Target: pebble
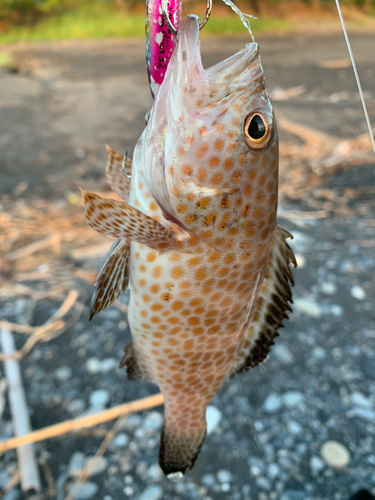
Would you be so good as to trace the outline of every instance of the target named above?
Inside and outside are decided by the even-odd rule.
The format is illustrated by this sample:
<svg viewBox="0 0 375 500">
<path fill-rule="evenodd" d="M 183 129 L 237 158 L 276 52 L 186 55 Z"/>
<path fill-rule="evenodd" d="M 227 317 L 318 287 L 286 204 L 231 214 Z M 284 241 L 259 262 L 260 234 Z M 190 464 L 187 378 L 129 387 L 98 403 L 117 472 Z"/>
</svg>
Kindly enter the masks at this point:
<svg viewBox="0 0 375 500">
<path fill-rule="evenodd" d="M 276 412 L 280 409 L 282 404 L 280 396 L 274 393 L 271 393 L 266 399 L 263 404 L 263 407 L 266 412 L 271 414 Z"/>
<path fill-rule="evenodd" d="M 322 446 L 320 450 L 320 454 L 326 464 L 335 468 L 339 469 L 347 466 L 350 460 L 350 456 L 349 452 L 345 446 L 340 443 L 336 441 L 326 441 Z"/>
<path fill-rule="evenodd" d="M 157 430 L 161 428 L 163 423 L 163 417 L 161 413 L 156 411 L 150 411 L 152 412 L 148 413 L 144 421 L 144 426 L 148 428 L 150 428 L 154 430 Z"/>
<path fill-rule="evenodd" d="M 159 500 L 162 498 L 163 494 L 163 489 L 158 485 L 153 485 L 148 487 L 147 487 L 140 495 L 138 500 Z"/>
<path fill-rule="evenodd" d="M 118 360 L 115 358 L 105 358 L 105 359 L 101 361 L 100 367 L 100 371 L 103 373 L 108 373 L 119 368 L 119 360 Z"/>
<path fill-rule="evenodd" d="M 296 298 L 294 301 L 294 309 L 299 312 L 307 315 L 313 317 L 317 317 L 321 316 L 321 309 L 319 305 L 319 304 L 314 301 L 306 299 L 300 298 Z"/>
<path fill-rule="evenodd" d="M 317 346 L 312 351 L 312 355 L 314 359 L 319 360 L 325 359 L 327 355 L 326 351 L 321 347 Z"/>
<path fill-rule="evenodd" d="M 86 406 L 86 404 L 84 400 L 82 399 L 74 399 L 67 404 L 67 409 L 69 413 L 74 414 L 78 414 L 83 412 Z"/>
<path fill-rule="evenodd" d="M 336 317 L 341 317 L 342 315 L 343 317 L 344 311 L 343 307 L 337 304 L 332 304 L 329 308 L 331 314 Z"/>
<path fill-rule="evenodd" d="M 322 282 L 320 286 L 321 292 L 326 295 L 332 296 L 333 295 L 337 292 L 337 288 L 336 284 L 329 282 Z"/>
<path fill-rule="evenodd" d="M 295 253 L 295 257 L 297 262 L 297 267 L 300 269 L 304 268 L 306 264 L 306 260 L 303 254 L 299 253 Z"/>
<path fill-rule="evenodd" d="M 362 393 L 358 391 L 354 391 L 350 396 L 351 402 L 353 406 L 357 406 L 365 408 L 371 408 L 372 406 L 372 402 Z"/>
<path fill-rule="evenodd" d="M 305 500 L 306 498 L 306 494 L 304 491 L 294 490 L 288 490 L 281 495 L 280 500 Z"/>
<path fill-rule="evenodd" d="M 158 464 L 152 464 L 148 469 L 147 474 L 148 478 L 152 479 L 153 481 L 157 481 L 163 477 L 163 473 L 161 469 Z"/>
<path fill-rule="evenodd" d="M 267 474 L 269 478 L 274 479 L 279 476 L 280 472 L 280 468 L 277 464 L 273 462 L 274 463 L 270 463 L 267 468 Z"/>
<path fill-rule="evenodd" d="M 123 433 L 119 433 L 113 440 L 111 445 L 117 448 L 122 448 L 126 446 L 129 442 L 129 438 L 127 434 Z"/>
<path fill-rule="evenodd" d="M 298 422 L 292 420 L 287 423 L 288 432 L 294 435 L 298 435 L 302 433 L 303 428 L 302 427 Z"/>
<path fill-rule="evenodd" d="M 85 365 L 86 369 L 89 373 L 95 374 L 100 372 L 101 370 L 101 360 L 95 357 L 92 357 L 87 360 Z"/>
<path fill-rule="evenodd" d="M 68 366 L 61 366 L 55 370 L 55 374 L 56 378 L 60 381 L 64 381 L 69 380 L 72 376 L 72 368 Z"/>
<path fill-rule="evenodd" d="M 204 474 L 201 479 L 202 484 L 207 487 L 210 487 L 214 485 L 216 481 L 215 478 L 216 477 L 212 474 Z"/>
<path fill-rule="evenodd" d="M 294 363 L 295 359 L 293 355 L 289 349 L 285 344 L 277 343 L 273 348 L 272 352 L 273 354 L 282 364 L 287 365 L 291 365 Z"/>
<path fill-rule="evenodd" d="M 270 481 L 265 477 L 263 476 L 258 476 L 255 481 L 258 488 L 269 491 L 270 490 L 272 486 Z"/>
<path fill-rule="evenodd" d="M 310 468 L 313 475 L 319 473 L 325 467 L 325 463 L 323 461 L 320 457 L 313 455 L 310 459 Z"/>
<path fill-rule="evenodd" d="M 91 470 L 90 468 L 90 473 L 91 475 L 95 475 L 100 474 L 106 470 L 107 470 L 109 464 L 108 459 L 104 457 L 100 457 L 95 459 L 94 463 L 93 463 L 94 457 L 93 456 L 91 457 L 87 457 L 84 463 L 84 467 L 91 465 L 91 462 L 94 466 Z"/>
<path fill-rule="evenodd" d="M 102 389 L 101 390 L 97 390 L 92 392 L 89 397 L 89 402 L 91 407 L 96 408 L 104 409 L 106 406 L 109 400 L 109 391 Z"/>
<path fill-rule="evenodd" d="M 216 475 L 217 475 L 217 478 L 220 483 L 229 483 L 232 481 L 233 477 L 231 473 L 229 471 L 225 470 L 219 470 Z"/>
<path fill-rule="evenodd" d="M 207 435 L 209 435 L 215 431 L 218 427 L 221 421 L 222 417 L 222 413 L 215 406 L 211 405 L 210 404 L 207 408 L 206 412 L 207 430 Z"/>
<path fill-rule="evenodd" d="M 304 397 L 303 394 L 297 391 L 289 391 L 282 395 L 282 401 L 284 405 L 288 408 L 294 408 L 302 405 L 304 401 Z"/>
<path fill-rule="evenodd" d="M 355 407 L 350 411 L 350 416 L 352 416 L 360 418 L 363 420 L 370 422 L 375 422 L 375 411 L 369 408 L 359 407 Z"/>
<path fill-rule="evenodd" d="M 98 489 L 99 489 L 97 484 L 92 482 L 88 482 L 86 483 L 78 484 L 74 485 L 69 488 L 69 493 L 71 493 L 74 499 L 75 500 L 88 500 L 94 497 L 98 491 Z"/>
<path fill-rule="evenodd" d="M 72 454 L 68 464 L 67 471 L 68 476 L 72 476 L 74 477 L 78 476 L 85 466 L 85 457 L 84 453 L 77 451 Z"/>
<path fill-rule="evenodd" d="M 367 296 L 365 290 L 361 287 L 357 285 L 355 286 L 353 286 L 350 291 L 351 296 L 358 300 L 364 300 L 366 297 Z"/>
</svg>

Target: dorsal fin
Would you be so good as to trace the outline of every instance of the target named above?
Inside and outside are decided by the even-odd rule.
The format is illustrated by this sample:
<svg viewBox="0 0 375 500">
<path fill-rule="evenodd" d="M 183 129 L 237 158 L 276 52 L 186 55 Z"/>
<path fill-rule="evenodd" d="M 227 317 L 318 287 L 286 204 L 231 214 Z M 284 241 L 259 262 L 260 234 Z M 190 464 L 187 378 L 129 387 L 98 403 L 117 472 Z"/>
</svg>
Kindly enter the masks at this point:
<svg viewBox="0 0 375 500">
<path fill-rule="evenodd" d="M 286 310 L 291 311 L 292 296 L 291 287 L 294 283 L 291 271 L 290 264 L 297 265 L 293 252 L 285 240 L 292 235 L 277 225 L 274 233 L 265 280 L 261 288 L 256 310 L 252 323 L 248 326 L 242 347 L 232 369 L 230 376 L 232 377 L 238 373 L 260 364 L 267 356 L 274 339 L 278 334 L 278 329 L 283 326 L 282 321 L 288 317 Z"/>
<path fill-rule="evenodd" d="M 126 203 L 129 199 L 130 187 L 131 179 L 125 176 L 123 169 L 124 156 L 112 150 L 107 144 L 106 148 L 107 152 L 107 160 L 105 168 L 107 181 L 112 190 L 118 194 Z M 132 159 L 126 158 L 125 162 L 125 166 L 128 172 L 130 172 L 132 164 Z"/>
</svg>

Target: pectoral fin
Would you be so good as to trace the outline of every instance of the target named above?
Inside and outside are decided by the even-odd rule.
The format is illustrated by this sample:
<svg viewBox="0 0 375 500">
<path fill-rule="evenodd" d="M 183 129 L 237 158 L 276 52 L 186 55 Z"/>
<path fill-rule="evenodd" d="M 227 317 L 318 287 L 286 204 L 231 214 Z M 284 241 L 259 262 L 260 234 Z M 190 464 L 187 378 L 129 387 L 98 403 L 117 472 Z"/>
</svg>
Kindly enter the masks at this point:
<svg viewBox="0 0 375 500">
<path fill-rule="evenodd" d="M 106 177 L 109 185 L 115 193 L 116 192 L 124 201 L 128 201 L 130 189 L 130 184 L 131 180 L 126 176 L 123 170 L 123 166 L 124 156 L 112 150 L 107 144 L 106 148 L 107 152 L 106 173 Z M 131 170 L 131 165 L 132 163 L 131 159 L 126 159 L 125 164 L 126 169 L 130 174 Z"/>
<path fill-rule="evenodd" d="M 128 285 L 129 278 L 128 269 L 128 262 L 130 250 L 130 244 L 125 240 L 119 240 L 110 253 L 97 278 L 95 285 L 95 292 L 92 298 L 91 304 L 90 319 L 109 306 L 124 293 Z"/>
<path fill-rule="evenodd" d="M 274 233 L 273 242 L 269 258 L 267 273 L 261 289 L 254 318 L 247 330 L 242 348 L 232 369 L 231 376 L 255 366 L 262 362 L 267 356 L 274 339 L 278 334 L 278 329 L 283 326 L 282 321 L 288 317 L 287 310 L 291 311 L 292 296 L 291 287 L 294 283 L 291 271 L 290 264 L 297 265 L 293 252 L 285 240 L 291 236 L 288 232 L 277 226 Z"/>
<path fill-rule="evenodd" d="M 93 193 L 82 191 L 84 198 L 84 211 L 87 223 L 92 228 L 101 233 L 117 238 L 124 239 L 144 244 L 156 250 L 165 250 L 180 247 L 181 243 L 174 232 L 168 229 L 154 219 L 125 203 L 109 199 L 105 199 Z"/>
</svg>

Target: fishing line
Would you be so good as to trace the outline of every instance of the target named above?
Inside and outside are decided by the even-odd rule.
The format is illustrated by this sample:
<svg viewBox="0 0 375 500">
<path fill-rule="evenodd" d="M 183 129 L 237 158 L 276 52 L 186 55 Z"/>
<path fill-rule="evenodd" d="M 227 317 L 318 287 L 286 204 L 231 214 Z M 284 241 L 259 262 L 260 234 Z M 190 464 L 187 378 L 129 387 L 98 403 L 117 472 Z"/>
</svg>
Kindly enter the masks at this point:
<svg viewBox="0 0 375 500">
<path fill-rule="evenodd" d="M 339 5 L 339 0 L 335 0 L 344 35 L 347 46 L 353 69 L 358 88 L 365 117 L 372 145 L 375 153 L 375 141 L 371 123 L 368 113 L 366 104 L 361 84 L 354 57 L 348 35 L 345 25 L 341 10 L 340 3 Z"/>
</svg>

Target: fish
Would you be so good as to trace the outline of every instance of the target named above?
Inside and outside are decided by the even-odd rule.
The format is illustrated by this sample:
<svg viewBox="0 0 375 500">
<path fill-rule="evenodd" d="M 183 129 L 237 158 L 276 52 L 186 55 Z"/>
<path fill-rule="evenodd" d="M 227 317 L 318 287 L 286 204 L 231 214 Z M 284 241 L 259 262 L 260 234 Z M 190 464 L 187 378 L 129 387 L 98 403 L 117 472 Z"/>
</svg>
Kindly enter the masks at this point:
<svg viewBox="0 0 375 500">
<path fill-rule="evenodd" d="M 125 158 L 108 147 L 107 176 L 109 183 L 123 201 L 106 199 L 84 190 L 84 212 L 88 225 L 99 232 L 117 238 L 97 281 L 91 314 L 96 315 L 130 287 L 128 318 L 133 340 L 126 348 L 120 366 L 126 368 L 129 380 L 157 383 L 164 398 L 164 417 L 159 454 L 159 464 L 167 477 L 178 479 L 194 466 L 206 435 L 206 408 L 213 397 L 228 379 L 261 363 L 267 356 L 279 329 L 291 310 L 293 277 L 290 266 L 296 267 L 296 260 L 286 240 L 292 235 L 277 225 L 278 181 L 278 136 L 274 112 L 268 95 L 257 42 L 248 43 L 241 51 L 206 70 L 201 62 L 198 17 L 190 15 L 181 20 L 175 50 L 152 107 L 148 123 L 136 145 L 132 160 L 126 160 L 131 180 L 124 176 L 122 166 Z"/>
</svg>

